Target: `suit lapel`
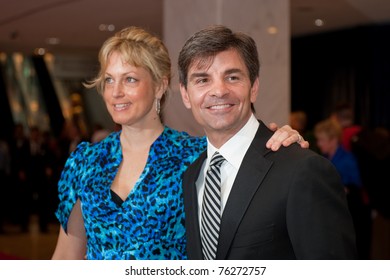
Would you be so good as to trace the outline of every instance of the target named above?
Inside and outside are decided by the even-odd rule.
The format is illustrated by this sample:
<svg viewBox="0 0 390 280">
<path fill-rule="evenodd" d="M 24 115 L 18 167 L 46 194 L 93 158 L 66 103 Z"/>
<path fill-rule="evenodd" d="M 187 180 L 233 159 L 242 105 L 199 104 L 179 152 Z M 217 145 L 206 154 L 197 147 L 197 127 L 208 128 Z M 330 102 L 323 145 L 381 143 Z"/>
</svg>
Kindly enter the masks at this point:
<svg viewBox="0 0 390 280">
<path fill-rule="evenodd" d="M 198 212 L 198 203 L 196 183 L 198 177 L 201 170 L 202 165 L 204 161 L 207 157 L 207 152 L 203 152 L 200 156 L 189 168 L 186 175 L 185 179 L 186 183 L 183 184 L 184 188 L 184 194 L 185 204 L 184 202 L 186 217 L 187 245 L 187 251 L 189 259 L 203 259 L 202 249 L 200 234 L 200 230 Z M 191 186 L 189 183 L 186 182 L 191 182 Z"/>
<path fill-rule="evenodd" d="M 261 123 L 256 135 L 249 148 L 244 158 L 231 190 L 222 218 L 217 255 L 217 259 L 225 259 L 227 255 L 234 237 L 241 221 L 254 195 L 259 188 L 262 181 L 273 163 L 264 158 L 264 154 L 268 151 L 265 147 L 265 143 L 269 138 L 271 134 L 263 123 Z"/>
</svg>

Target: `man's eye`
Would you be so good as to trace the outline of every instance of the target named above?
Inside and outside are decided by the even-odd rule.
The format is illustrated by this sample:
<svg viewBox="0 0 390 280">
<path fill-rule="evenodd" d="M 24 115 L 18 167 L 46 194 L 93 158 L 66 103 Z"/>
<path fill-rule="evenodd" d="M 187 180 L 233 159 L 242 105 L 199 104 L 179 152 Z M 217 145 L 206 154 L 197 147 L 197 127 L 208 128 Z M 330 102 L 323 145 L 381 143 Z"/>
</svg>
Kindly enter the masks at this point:
<svg viewBox="0 0 390 280">
<path fill-rule="evenodd" d="M 197 79 L 195 83 L 198 84 L 202 84 L 207 83 L 208 80 L 205 78 L 201 78 L 203 79 Z"/>
<path fill-rule="evenodd" d="M 229 75 L 228 80 L 232 81 L 239 80 L 239 77 L 237 76 L 230 76 Z"/>
</svg>

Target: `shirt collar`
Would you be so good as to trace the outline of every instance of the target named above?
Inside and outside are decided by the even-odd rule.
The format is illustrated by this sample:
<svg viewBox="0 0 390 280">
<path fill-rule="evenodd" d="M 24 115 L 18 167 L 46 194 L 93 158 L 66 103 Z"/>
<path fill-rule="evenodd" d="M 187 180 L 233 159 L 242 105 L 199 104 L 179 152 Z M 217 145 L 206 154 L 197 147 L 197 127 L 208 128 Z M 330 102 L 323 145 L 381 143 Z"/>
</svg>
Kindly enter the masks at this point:
<svg viewBox="0 0 390 280">
<path fill-rule="evenodd" d="M 252 114 L 248 121 L 241 130 L 237 133 L 230 139 L 219 149 L 215 148 L 208 140 L 207 153 L 207 159 L 206 166 L 208 166 L 210 161 L 213 154 L 217 151 L 231 164 L 238 169 L 244 157 L 247 150 L 252 142 L 259 127 L 259 123 L 255 116 Z"/>
</svg>

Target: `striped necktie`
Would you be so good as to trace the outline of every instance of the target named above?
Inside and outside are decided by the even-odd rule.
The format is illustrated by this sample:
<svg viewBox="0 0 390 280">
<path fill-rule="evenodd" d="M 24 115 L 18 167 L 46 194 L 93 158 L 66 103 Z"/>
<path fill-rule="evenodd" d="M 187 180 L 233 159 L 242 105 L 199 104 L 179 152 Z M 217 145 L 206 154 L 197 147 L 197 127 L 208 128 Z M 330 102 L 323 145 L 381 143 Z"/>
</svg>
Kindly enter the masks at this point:
<svg viewBox="0 0 390 280">
<path fill-rule="evenodd" d="M 206 174 L 201 217 L 201 235 L 203 258 L 207 260 L 216 258 L 221 216 L 221 186 L 220 167 L 225 159 L 216 151 L 210 162 L 210 166 Z"/>
</svg>

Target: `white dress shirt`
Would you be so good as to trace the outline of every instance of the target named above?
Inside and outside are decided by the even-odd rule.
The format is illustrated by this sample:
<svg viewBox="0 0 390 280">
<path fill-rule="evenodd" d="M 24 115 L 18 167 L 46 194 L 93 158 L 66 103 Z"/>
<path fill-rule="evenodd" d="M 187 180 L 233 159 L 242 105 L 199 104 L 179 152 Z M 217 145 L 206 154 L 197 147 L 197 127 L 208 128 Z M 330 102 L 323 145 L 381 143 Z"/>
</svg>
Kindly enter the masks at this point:
<svg viewBox="0 0 390 280">
<path fill-rule="evenodd" d="M 196 182 L 198 201 L 199 206 L 198 211 L 199 223 L 201 223 L 201 213 L 205 180 L 206 172 L 213 154 L 217 151 L 225 158 L 225 160 L 221 167 L 221 208 L 222 214 L 228 198 L 242 161 L 248 149 L 254 138 L 259 126 L 259 122 L 253 114 L 243 128 L 223 145 L 220 149 L 216 149 L 208 140 L 207 151 L 207 158 L 203 164 L 200 174 Z"/>
</svg>

